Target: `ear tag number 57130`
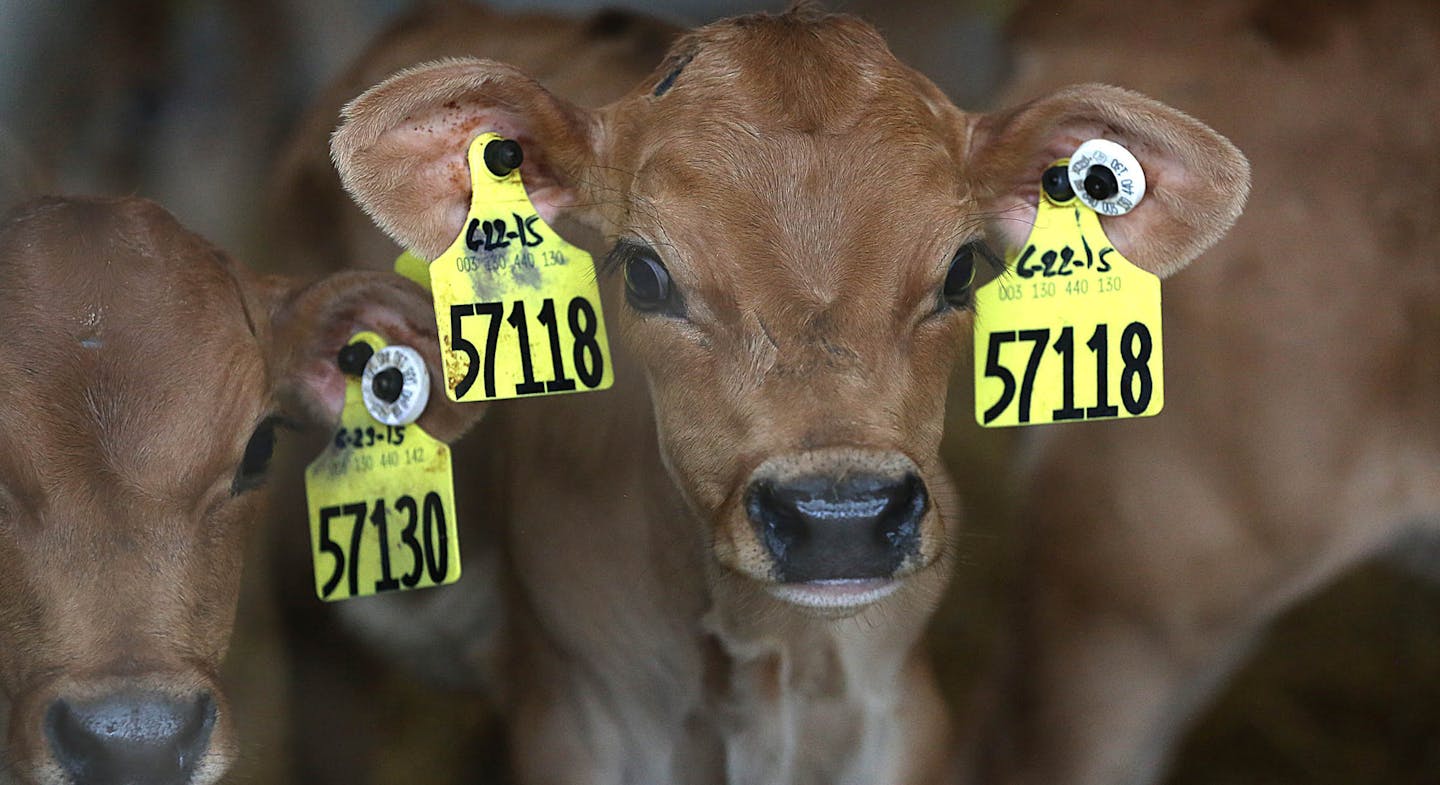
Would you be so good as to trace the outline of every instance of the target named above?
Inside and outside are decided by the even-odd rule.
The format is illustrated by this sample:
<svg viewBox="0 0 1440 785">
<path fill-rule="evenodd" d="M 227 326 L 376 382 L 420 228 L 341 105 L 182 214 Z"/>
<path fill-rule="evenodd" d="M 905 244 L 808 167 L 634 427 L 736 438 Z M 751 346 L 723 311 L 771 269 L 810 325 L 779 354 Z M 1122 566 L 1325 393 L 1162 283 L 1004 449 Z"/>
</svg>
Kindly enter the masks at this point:
<svg viewBox="0 0 1440 785">
<path fill-rule="evenodd" d="M 606 389 L 614 382 L 594 263 L 589 254 L 564 241 L 542 220 L 525 192 L 519 172 L 519 146 L 492 133 L 476 136 L 467 151 L 472 184 L 472 204 L 460 236 L 429 267 L 447 394 L 453 401 L 479 401 Z"/>
<path fill-rule="evenodd" d="M 454 583 L 461 574 L 450 448 L 421 429 L 417 423 L 387 425 L 374 418 L 365 404 L 360 376 L 347 375 L 345 404 L 337 431 L 324 451 L 307 468 L 305 478 L 317 596 L 328 601 Z M 375 333 L 361 332 L 351 339 L 350 347 L 363 342 L 377 354 L 387 344 Z"/>
<path fill-rule="evenodd" d="M 1069 195 L 1057 200 L 1042 187 L 1034 227 L 1024 247 L 1007 259 L 1007 273 L 977 290 L 975 302 L 975 413 L 978 424 L 993 427 L 1152 416 L 1164 407 L 1159 278 L 1124 259 L 1103 233 L 1096 212 L 1065 186 L 1052 189 Z M 1055 167 L 1066 167 L 1070 161 L 1062 159 Z"/>
</svg>

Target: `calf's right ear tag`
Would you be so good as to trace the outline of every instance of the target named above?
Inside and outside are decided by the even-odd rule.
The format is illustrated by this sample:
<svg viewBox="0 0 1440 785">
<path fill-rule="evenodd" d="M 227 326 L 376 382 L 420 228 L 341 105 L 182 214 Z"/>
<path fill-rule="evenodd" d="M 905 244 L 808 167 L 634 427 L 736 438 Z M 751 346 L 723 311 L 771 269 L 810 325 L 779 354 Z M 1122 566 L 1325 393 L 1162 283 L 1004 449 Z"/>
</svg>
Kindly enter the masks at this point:
<svg viewBox="0 0 1440 785">
<path fill-rule="evenodd" d="M 488 132 L 473 139 L 467 152 L 473 190 L 470 210 L 460 236 L 428 267 L 448 398 L 459 402 L 480 401 L 601 390 L 613 385 L 613 372 L 592 256 L 560 238 L 539 215 L 525 191 L 520 174 L 522 151 L 517 143 Z"/>
<path fill-rule="evenodd" d="M 1007 272 L 975 292 L 975 417 L 981 426 L 994 427 L 1151 416 L 1160 412 L 1164 402 L 1159 278 L 1127 261 L 1107 239 L 1096 212 L 1117 216 L 1132 210 L 1144 194 L 1144 179 L 1138 163 L 1122 146 L 1105 140 L 1091 140 L 1044 172 L 1035 223 L 1025 245 L 1007 260 Z"/>
<path fill-rule="evenodd" d="M 424 431 L 416 422 L 428 397 L 429 378 L 422 358 L 410 347 L 389 345 L 375 333 L 360 332 L 343 348 L 337 361 L 345 375 L 346 394 L 339 427 L 327 448 L 307 467 L 305 479 L 317 597 L 329 601 L 454 583 L 461 575 L 450 448 Z"/>
</svg>

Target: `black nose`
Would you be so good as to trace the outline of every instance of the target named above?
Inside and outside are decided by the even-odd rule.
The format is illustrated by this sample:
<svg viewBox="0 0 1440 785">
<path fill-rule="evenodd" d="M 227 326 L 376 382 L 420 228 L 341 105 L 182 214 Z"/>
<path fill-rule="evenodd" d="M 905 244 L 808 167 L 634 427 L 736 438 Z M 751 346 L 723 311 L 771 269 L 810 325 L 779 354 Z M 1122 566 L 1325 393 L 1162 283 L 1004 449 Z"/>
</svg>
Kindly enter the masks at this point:
<svg viewBox="0 0 1440 785">
<path fill-rule="evenodd" d="M 898 478 L 849 473 L 843 476 L 813 475 L 781 482 L 758 480 L 752 483 L 747 500 L 747 512 L 775 562 L 782 582 L 803 582 L 821 580 L 883 578 L 891 576 L 908 556 L 918 552 L 920 523 L 929 502 L 924 482 L 912 473 Z"/>
<path fill-rule="evenodd" d="M 190 701 L 179 701 L 153 694 L 116 694 L 87 703 L 58 700 L 50 706 L 44 723 L 56 760 L 78 785 L 129 785 L 142 783 L 160 785 L 184 785 L 190 781 L 197 761 L 207 750 L 216 717 L 215 703 L 207 692 Z"/>
</svg>

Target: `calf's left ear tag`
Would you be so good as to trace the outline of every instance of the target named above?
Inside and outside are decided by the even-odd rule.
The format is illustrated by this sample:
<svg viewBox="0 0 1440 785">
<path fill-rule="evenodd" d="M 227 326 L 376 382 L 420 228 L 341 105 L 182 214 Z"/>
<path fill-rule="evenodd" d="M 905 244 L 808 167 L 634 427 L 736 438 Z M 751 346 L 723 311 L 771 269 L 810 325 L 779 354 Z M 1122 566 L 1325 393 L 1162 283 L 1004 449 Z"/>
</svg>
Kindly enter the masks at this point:
<svg viewBox="0 0 1440 785">
<path fill-rule="evenodd" d="M 443 388 L 452 401 L 469 402 L 601 390 L 612 386 L 613 374 L 594 265 L 590 254 L 566 242 L 544 222 L 526 194 L 520 175 L 522 152 L 517 143 L 489 132 L 473 139 L 468 150 L 473 199 L 464 227 L 452 245 L 428 267 L 445 378 Z"/>
<path fill-rule="evenodd" d="M 346 378 L 346 396 L 339 427 L 327 448 L 308 466 L 305 477 L 317 597 L 327 601 L 454 583 L 461 575 L 450 448 L 415 424 L 428 399 L 429 377 L 422 358 L 412 348 L 387 345 L 379 335 L 361 331 L 342 350 L 339 361 Z"/>
<path fill-rule="evenodd" d="M 1128 262 L 1110 243 L 1099 222 L 1097 210 L 1113 216 L 1130 211 L 1144 194 L 1143 174 L 1131 156 L 1116 144 L 1095 139 L 1081 146 L 1074 158 L 1058 161 L 1043 174 L 1035 224 L 1025 245 L 1007 260 L 1007 273 L 975 291 L 975 417 L 982 426 L 995 427 L 1152 416 L 1164 405 L 1159 277 Z"/>
</svg>

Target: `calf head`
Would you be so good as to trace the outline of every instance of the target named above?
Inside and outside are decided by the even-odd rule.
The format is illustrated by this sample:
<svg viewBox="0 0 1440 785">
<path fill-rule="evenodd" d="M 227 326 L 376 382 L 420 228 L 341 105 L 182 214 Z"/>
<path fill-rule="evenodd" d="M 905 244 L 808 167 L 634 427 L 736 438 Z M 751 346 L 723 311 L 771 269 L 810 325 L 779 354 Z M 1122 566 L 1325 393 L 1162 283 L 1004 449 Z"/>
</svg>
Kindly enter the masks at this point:
<svg viewBox="0 0 1440 785">
<path fill-rule="evenodd" d="M 1175 271 L 1215 240 L 1236 217 L 1248 186 L 1248 166 L 1231 144 L 1197 121 L 1137 94 L 1102 86 L 1077 87 L 995 115 L 958 110 L 927 79 L 896 61 L 875 31 L 857 19 L 802 10 L 721 21 L 679 40 L 663 67 L 625 98 L 596 111 L 569 105 L 509 66 L 482 60 L 445 61 L 403 72 L 350 103 L 331 147 L 345 185 L 381 226 L 414 250 L 435 257 L 458 234 L 470 199 L 464 152 L 471 137 L 489 129 L 520 140 L 527 150 L 522 174 L 541 215 L 586 221 L 616 240 L 603 269 L 628 305 L 618 311 L 619 334 L 647 371 L 665 466 L 703 522 L 717 562 L 763 590 L 796 604 L 845 613 L 865 605 L 933 566 L 945 551 L 955 505 L 936 505 L 949 488 L 938 454 L 950 368 L 970 341 L 973 290 L 990 265 L 1029 234 L 1044 169 L 1090 137 L 1110 137 L 1134 151 L 1147 169 L 1151 195 L 1131 213 L 1104 221 L 1114 243 L 1135 263 L 1164 275 Z"/>
<path fill-rule="evenodd" d="M 0 370 L 7 393 L 0 417 L 0 727 L 4 729 L 2 781 L 60 785 L 214 782 L 233 757 L 234 735 L 216 675 L 232 629 L 245 536 L 261 513 L 265 473 L 278 420 L 335 422 L 343 402 L 343 384 L 333 357 L 355 329 L 366 328 L 425 350 L 435 341 L 429 297 L 410 282 L 385 274 L 341 274 L 310 285 L 253 276 L 148 201 L 51 198 L 25 203 L 0 221 Z M 435 410 L 427 426 L 442 436 L 456 436 L 467 413 Z"/>
</svg>

